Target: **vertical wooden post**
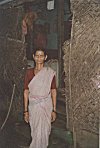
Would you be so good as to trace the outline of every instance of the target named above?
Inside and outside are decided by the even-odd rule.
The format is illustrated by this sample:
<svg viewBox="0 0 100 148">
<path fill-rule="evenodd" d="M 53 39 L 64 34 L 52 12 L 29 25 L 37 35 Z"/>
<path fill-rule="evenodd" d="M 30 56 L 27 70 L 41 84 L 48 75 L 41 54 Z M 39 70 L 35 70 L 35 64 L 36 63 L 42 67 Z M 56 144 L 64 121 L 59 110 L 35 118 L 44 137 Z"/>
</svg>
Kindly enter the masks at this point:
<svg viewBox="0 0 100 148">
<path fill-rule="evenodd" d="M 64 41 L 64 0 L 57 0 L 57 12 L 58 22 L 57 20 L 58 26 L 58 54 L 59 68 L 59 88 L 63 87 L 62 86 L 62 78 L 63 66 L 62 61 L 63 63 L 62 56 L 62 45 Z"/>
</svg>

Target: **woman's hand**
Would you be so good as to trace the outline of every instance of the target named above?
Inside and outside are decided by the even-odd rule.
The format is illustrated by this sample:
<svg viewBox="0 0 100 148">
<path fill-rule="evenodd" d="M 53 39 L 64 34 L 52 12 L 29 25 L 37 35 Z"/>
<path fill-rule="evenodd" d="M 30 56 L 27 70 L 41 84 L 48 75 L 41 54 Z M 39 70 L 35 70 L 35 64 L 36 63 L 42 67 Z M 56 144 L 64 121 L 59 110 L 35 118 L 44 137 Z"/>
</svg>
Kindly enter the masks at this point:
<svg viewBox="0 0 100 148">
<path fill-rule="evenodd" d="M 24 118 L 25 122 L 27 122 L 28 124 L 29 120 L 29 113 L 27 112 L 24 113 Z"/>
<path fill-rule="evenodd" d="M 51 116 L 51 122 L 54 122 L 56 119 L 56 112 L 54 111 L 52 111 Z"/>
</svg>

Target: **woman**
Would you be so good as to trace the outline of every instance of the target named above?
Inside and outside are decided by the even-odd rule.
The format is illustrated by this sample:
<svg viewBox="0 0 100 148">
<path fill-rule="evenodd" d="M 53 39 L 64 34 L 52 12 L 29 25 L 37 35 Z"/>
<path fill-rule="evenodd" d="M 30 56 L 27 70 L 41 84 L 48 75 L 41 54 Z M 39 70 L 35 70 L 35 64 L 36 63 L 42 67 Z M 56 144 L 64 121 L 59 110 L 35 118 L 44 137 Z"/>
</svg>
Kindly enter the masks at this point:
<svg viewBox="0 0 100 148">
<path fill-rule="evenodd" d="M 32 141 L 30 145 L 30 148 L 47 148 L 51 129 L 51 122 L 55 121 L 56 117 L 56 92 L 55 73 L 52 69 L 48 67 L 44 67 L 44 62 L 47 58 L 47 55 L 46 55 L 44 50 L 40 49 L 38 49 L 34 52 L 33 57 L 35 64 L 36 64 L 34 69 L 28 69 L 26 73 L 25 79 L 24 90 L 24 119 L 28 124 L 28 122 L 30 123 L 31 131 Z"/>
</svg>

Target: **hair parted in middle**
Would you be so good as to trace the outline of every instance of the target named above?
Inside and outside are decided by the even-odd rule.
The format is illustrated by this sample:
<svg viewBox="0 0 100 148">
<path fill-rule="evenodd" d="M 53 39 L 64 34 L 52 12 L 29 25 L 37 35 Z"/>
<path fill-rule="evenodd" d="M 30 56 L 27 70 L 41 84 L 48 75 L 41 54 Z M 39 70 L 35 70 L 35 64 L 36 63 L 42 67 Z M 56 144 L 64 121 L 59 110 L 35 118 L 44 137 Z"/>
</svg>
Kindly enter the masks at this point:
<svg viewBox="0 0 100 148">
<path fill-rule="evenodd" d="M 37 51 L 43 51 L 45 56 L 47 55 L 46 50 L 42 48 L 35 48 L 37 49 L 33 50 L 32 54 L 34 54 L 35 55 Z"/>
</svg>

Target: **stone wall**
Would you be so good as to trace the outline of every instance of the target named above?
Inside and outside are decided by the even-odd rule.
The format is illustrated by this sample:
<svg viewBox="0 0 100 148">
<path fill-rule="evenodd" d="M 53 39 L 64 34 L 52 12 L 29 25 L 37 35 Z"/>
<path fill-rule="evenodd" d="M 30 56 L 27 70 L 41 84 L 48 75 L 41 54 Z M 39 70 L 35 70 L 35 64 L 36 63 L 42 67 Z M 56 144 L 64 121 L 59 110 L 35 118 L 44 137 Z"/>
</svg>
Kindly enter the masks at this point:
<svg viewBox="0 0 100 148">
<path fill-rule="evenodd" d="M 65 76 L 66 94 L 66 108 L 68 116 L 66 117 L 68 118 L 67 123 L 67 127 L 71 129 L 73 131 L 74 141 L 74 147 L 78 148 L 98 148 L 98 143 L 99 121 L 99 109 L 100 87 L 100 5 L 99 1 L 87 0 L 75 0 L 70 2 L 72 2 L 73 21 L 72 22 L 71 40 L 65 42 L 63 47 L 64 53 L 64 67 L 66 78 Z"/>
</svg>

